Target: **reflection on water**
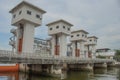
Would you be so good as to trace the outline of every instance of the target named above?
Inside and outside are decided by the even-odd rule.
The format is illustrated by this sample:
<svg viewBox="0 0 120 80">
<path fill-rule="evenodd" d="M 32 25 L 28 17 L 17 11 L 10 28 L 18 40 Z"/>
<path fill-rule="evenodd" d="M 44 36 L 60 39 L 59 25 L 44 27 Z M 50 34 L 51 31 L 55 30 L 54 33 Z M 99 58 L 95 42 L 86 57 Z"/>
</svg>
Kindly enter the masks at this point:
<svg viewBox="0 0 120 80">
<path fill-rule="evenodd" d="M 19 73 L 17 72 L 0 72 L 0 80 L 19 80 Z"/>
<path fill-rule="evenodd" d="M 120 68 L 110 68 L 106 69 L 96 69 L 92 72 L 88 72 L 74 71 L 64 72 L 61 74 L 61 78 L 57 77 L 59 78 L 52 77 L 49 77 L 37 75 L 28 74 L 15 72 L 0 72 L 0 80 L 62 80 L 60 79 L 67 80 L 120 80 Z"/>
</svg>

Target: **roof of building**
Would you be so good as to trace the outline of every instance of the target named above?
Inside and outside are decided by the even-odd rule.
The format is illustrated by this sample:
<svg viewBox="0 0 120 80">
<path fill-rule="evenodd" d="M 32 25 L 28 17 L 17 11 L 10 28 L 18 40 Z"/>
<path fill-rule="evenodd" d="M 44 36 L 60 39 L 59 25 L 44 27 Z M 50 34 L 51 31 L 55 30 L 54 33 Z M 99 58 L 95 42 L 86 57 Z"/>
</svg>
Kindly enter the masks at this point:
<svg viewBox="0 0 120 80">
<path fill-rule="evenodd" d="M 54 21 L 47 24 L 46 26 L 49 26 L 57 23 L 62 22 L 69 25 L 69 26 L 73 26 L 74 25 L 62 19 L 59 20 L 55 21 Z"/>
<path fill-rule="evenodd" d="M 102 49 L 97 49 L 97 51 L 100 50 L 112 50 L 109 48 L 100 48 Z"/>
<path fill-rule="evenodd" d="M 90 36 L 87 38 L 94 38 L 98 39 L 98 37 L 94 36 Z"/>
<path fill-rule="evenodd" d="M 87 31 L 83 30 L 75 30 L 77 31 L 73 31 L 70 33 L 82 32 L 86 33 L 84 34 L 89 34 Z"/>
<path fill-rule="evenodd" d="M 19 7 L 23 5 L 26 5 L 33 8 L 38 10 L 42 12 L 42 13 L 46 13 L 47 12 L 38 7 L 28 2 L 24 1 L 23 1 L 17 5 L 12 9 L 8 12 L 12 13 Z"/>
</svg>

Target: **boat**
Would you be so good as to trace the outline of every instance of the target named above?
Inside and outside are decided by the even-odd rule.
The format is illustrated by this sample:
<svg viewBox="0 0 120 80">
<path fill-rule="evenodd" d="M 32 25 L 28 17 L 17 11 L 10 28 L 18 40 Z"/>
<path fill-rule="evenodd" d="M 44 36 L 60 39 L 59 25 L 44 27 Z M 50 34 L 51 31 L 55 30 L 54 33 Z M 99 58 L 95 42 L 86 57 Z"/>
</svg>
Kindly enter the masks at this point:
<svg viewBox="0 0 120 80">
<path fill-rule="evenodd" d="M 19 70 L 19 64 L 0 64 L 0 72 L 14 72 Z"/>
</svg>

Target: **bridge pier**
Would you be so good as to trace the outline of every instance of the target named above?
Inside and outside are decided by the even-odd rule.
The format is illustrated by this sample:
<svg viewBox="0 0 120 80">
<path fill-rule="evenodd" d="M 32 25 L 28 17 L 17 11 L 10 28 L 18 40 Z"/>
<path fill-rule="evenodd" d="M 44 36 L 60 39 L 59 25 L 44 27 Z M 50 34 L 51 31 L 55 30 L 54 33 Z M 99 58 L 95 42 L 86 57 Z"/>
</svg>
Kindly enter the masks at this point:
<svg viewBox="0 0 120 80">
<path fill-rule="evenodd" d="M 105 63 L 94 63 L 94 68 L 107 68 L 107 63 L 103 62 Z"/>
<path fill-rule="evenodd" d="M 67 68 L 67 64 L 63 63 L 65 64 L 20 64 L 19 68 L 21 72 L 27 73 L 38 74 L 50 76 L 55 76 L 53 77 L 59 76 L 60 78 L 62 71 L 62 70 L 66 70 Z"/>
<path fill-rule="evenodd" d="M 107 65 L 109 67 L 114 67 L 115 66 L 115 62 L 108 62 Z"/>
<path fill-rule="evenodd" d="M 19 71 L 22 72 L 29 73 L 29 69 L 30 69 L 28 65 L 29 64 L 19 64 Z"/>
<path fill-rule="evenodd" d="M 78 70 L 87 71 L 93 71 L 93 64 L 89 63 L 84 63 L 82 64 L 69 64 L 68 66 L 69 70 L 77 70 L 80 71 Z"/>
</svg>

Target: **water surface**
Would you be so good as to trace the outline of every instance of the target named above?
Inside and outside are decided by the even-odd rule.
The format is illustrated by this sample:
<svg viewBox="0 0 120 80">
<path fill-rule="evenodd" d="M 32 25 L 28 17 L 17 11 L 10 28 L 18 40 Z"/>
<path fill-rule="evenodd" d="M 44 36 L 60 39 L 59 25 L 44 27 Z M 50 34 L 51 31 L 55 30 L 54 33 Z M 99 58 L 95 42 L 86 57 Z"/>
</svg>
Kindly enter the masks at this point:
<svg viewBox="0 0 120 80">
<path fill-rule="evenodd" d="M 96 69 L 92 72 L 75 71 L 63 72 L 65 73 L 61 75 L 62 77 L 61 79 L 60 77 L 54 78 L 56 77 L 52 78 L 54 77 L 49 77 L 38 75 L 29 74 L 14 72 L 0 72 L 0 80 L 62 80 L 60 79 L 67 80 L 120 80 L 120 68 L 109 68 L 107 69 Z"/>
</svg>

